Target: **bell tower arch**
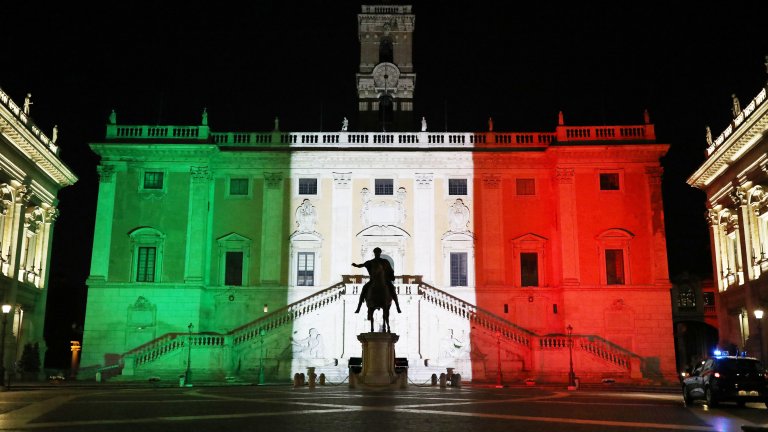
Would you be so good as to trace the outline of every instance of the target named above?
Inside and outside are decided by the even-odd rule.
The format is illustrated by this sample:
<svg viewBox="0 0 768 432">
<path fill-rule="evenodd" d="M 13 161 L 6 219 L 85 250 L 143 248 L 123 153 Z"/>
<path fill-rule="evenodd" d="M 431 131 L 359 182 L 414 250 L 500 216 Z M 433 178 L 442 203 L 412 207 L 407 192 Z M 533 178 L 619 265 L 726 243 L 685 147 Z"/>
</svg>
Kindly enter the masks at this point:
<svg viewBox="0 0 768 432">
<path fill-rule="evenodd" d="M 358 121 L 357 130 L 377 132 L 382 131 L 414 131 L 413 100 L 416 76 L 413 67 L 412 46 L 415 18 L 410 5 L 362 5 L 362 10 L 358 17 L 358 35 L 360 43 L 360 60 L 359 69 L 356 75 L 358 98 Z"/>
</svg>

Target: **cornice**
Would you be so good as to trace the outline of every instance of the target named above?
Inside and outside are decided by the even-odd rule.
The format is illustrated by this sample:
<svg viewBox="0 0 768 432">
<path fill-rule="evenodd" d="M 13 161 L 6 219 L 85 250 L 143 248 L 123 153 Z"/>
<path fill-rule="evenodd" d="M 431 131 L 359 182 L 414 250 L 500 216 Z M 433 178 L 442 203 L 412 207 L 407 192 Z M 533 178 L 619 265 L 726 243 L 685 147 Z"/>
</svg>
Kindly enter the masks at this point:
<svg viewBox="0 0 768 432">
<path fill-rule="evenodd" d="M 762 103 L 722 144 L 716 147 L 712 153 L 696 172 L 687 179 L 687 184 L 700 189 L 704 189 L 723 173 L 734 161 L 738 159 L 761 140 L 768 126 L 768 103 Z"/>
<path fill-rule="evenodd" d="M 0 133 L 15 147 L 46 175 L 54 181 L 61 187 L 68 186 L 74 184 L 78 179 L 70 169 L 42 142 L 37 138 L 23 125 L 19 123 L 3 105 L 0 105 Z"/>
</svg>

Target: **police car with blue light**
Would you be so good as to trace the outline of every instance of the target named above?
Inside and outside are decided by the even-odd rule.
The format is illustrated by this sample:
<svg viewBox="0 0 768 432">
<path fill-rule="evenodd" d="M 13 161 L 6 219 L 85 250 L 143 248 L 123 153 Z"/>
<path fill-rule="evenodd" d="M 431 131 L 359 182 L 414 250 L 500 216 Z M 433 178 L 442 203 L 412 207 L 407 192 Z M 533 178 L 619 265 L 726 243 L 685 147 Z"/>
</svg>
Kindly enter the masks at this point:
<svg viewBox="0 0 768 432">
<path fill-rule="evenodd" d="M 739 406 L 743 406 L 748 402 L 763 402 L 768 408 L 768 375 L 762 363 L 756 358 L 737 355 L 730 355 L 726 352 L 715 351 L 715 356 L 707 359 L 696 365 L 690 374 L 683 374 L 682 381 L 683 398 L 686 404 L 690 405 L 696 400 L 704 400 L 709 407 L 715 407 L 721 402 L 736 402 Z"/>
</svg>

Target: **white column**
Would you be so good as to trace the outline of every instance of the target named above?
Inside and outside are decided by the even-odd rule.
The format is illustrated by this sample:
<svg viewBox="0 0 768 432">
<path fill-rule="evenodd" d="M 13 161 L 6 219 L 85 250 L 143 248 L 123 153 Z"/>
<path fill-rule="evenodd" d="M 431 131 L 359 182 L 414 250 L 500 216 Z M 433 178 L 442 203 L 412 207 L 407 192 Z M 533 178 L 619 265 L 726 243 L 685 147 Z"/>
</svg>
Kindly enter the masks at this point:
<svg viewBox="0 0 768 432">
<path fill-rule="evenodd" d="M 413 238 L 414 252 L 414 266 L 413 273 L 423 275 L 424 280 L 433 283 L 436 274 L 435 263 L 435 223 L 435 204 L 434 175 L 430 173 L 416 173 L 415 177 L 414 208 L 413 214 L 414 234 Z"/>
<path fill-rule="evenodd" d="M 209 204 L 210 172 L 207 166 L 191 167 L 190 174 L 190 189 L 187 228 L 187 241 L 184 279 L 185 283 L 202 283 L 205 272 L 205 259 L 208 246 L 207 235 Z"/>
<path fill-rule="evenodd" d="M 331 212 L 332 216 L 331 227 L 331 272 L 328 278 L 328 284 L 341 280 L 341 275 L 350 273 L 352 269 L 350 265 L 353 261 L 352 256 L 352 213 L 352 205 L 353 195 L 351 185 L 351 173 L 338 173 L 334 172 L 333 187 L 331 199 Z"/>
<path fill-rule="evenodd" d="M 93 243 L 90 274 L 88 279 L 106 281 L 108 278 L 112 233 L 115 199 L 115 167 L 111 165 L 101 165 L 97 168 L 99 176 L 99 190 L 98 194 Z"/>
<path fill-rule="evenodd" d="M 59 211 L 56 207 L 52 207 L 46 210 L 45 221 L 42 228 L 42 243 L 43 247 L 40 253 L 41 259 L 38 272 L 40 277 L 40 281 L 39 288 L 41 288 L 33 316 L 33 324 L 34 334 L 26 336 L 26 340 L 40 343 L 41 355 L 44 357 L 45 350 L 47 349 L 43 335 L 44 324 L 48 290 L 48 281 L 50 270 L 49 264 L 52 250 L 52 242 L 53 238 L 54 224 L 59 215 Z"/>
</svg>

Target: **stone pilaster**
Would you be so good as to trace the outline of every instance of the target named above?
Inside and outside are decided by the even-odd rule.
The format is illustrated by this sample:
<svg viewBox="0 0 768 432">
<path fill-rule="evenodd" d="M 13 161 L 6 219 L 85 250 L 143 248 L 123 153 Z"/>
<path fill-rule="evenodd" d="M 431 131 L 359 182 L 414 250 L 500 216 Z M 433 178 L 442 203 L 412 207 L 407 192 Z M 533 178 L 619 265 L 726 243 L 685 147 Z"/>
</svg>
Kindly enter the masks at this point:
<svg viewBox="0 0 768 432">
<path fill-rule="evenodd" d="M 558 185 L 558 210 L 559 214 L 558 221 L 558 226 L 562 240 L 562 248 L 561 253 L 563 281 L 563 285 L 580 285 L 580 280 L 577 215 L 574 179 L 574 168 L 568 167 L 558 167 L 556 170 L 556 177 Z"/>
<path fill-rule="evenodd" d="M 435 207 L 434 174 L 430 173 L 417 173 L 415 177 L 415 186 L 413 206 L 416 217 L 412 217 L 414 229 L 413 241 L 414 249 L 414 273 L 423 275 L 425 281 L 435 281 L 435 235 L 434 216 L 436 212 Z"/>
<path fill-rule="evenodd" d="M 211 175 L 208 166 L 190 167 L 190 188 L 187 227 L 187 241 L 184 279 L 185 283 L 203 283 L 205 272 L 206 253 L 208 246 L 207 235 L 209 207 L 210 183 Z"/>
<path fill-rule="evenodd" d="M 262 285 L 274 285 L 280 283 L 282 274 L 283 256 L 283 242 L 286 236 L 284 225 L 284 189 L 283 174 L 264 172 L 264 188 L 262 208 L 262 231 L 261 240 L 260 279 Z"/>
<path fill-rule="evenodd" d="M 97 199 L 97 203 L 90 271 L 89 277 L 89 281 L 96 280 L 106 281 L 108 278 L 110 254 L 112 235 L 112 225 L 114 216 L 115 194 L 116 187 L 115 174 L 115 167 L 111 165 L 101 165 L 97 167 L 99 178 L 99 190 Z"/>
<path fill-rule="evenodd" d="M 353 198 L 351 184 L 352 173 L 342 173 L 334 172 L 333 186 L 331 200 L 331 209 L 332 215 L 331 226 L 332 238 L 330 283 L 337 280 L 341 280 L 341 275 L 350 273 L 350 265 L 353 261 L 351 253 L 352 235 L 352 204 Z M 295 271 L 294 268 L 289 271 Z"/>
<path fill-rule="evenodd" d="M 482 188 L 481 195 L 475 197 L 476 218 L 481 225 L 475 228 L 483 244 L 482 250 L 483 258 L 483 268 L 484 274 L 476 277 L 482 277 L 487 284 L 502 284 L 504 275 L 502 267 L 505 262 L 502 231 L 502 209 L 503 204 L 501 175 L 493 174 L 487 174 L 482 176 Z"/>
<path fill-rule="evenodd" d="M 649 222 L 653 240 L 653 249 L 651 257 L 651 264 L 653 281 L 657 285 L 669 285 L 669 278 L 666 254 L 667 249 L 666 245 L 666 241 L 661 183 L 663 171 L 661 167 L 647 167 L 645 171 L 647 177 L 649 194 L 649 207 L 651 211 Z"/>
</svg>

